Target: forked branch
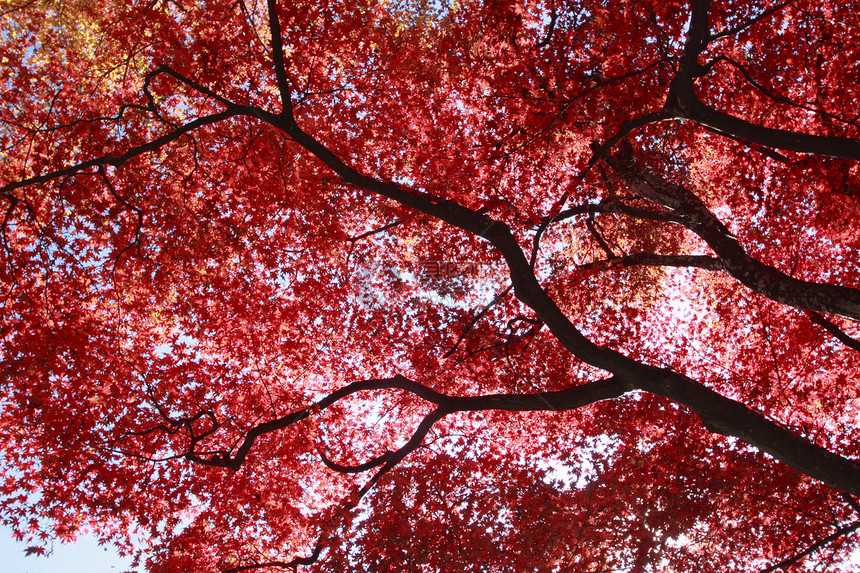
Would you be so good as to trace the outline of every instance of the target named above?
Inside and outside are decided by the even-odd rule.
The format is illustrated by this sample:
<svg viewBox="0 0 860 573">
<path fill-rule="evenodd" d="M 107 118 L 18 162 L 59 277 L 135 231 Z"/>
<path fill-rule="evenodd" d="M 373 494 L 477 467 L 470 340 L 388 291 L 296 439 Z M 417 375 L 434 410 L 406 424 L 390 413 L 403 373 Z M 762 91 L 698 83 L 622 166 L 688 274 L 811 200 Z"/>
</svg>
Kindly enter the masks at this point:
<svg viewBox="0 0 860 573">
<path fill-rule="evenodd" d="M 374 390 L 395 389 L 404 390 L 438 407 L 426 416 L 409 441 L 397 451 L 383 454 L 364 464 L 355 467 L 338 465 L 322 454 L 324 463 L 332 469 L 346 473 L 355 473 L 372 469 L 381 465 L 386 472 L 417 447 L 435 422 L 450 413 L 483 410 L 536 411 L 549 409 L 548 404 L 555 410 L 573 409 L 601 400 L 614 398 L 630 390 L 629 386 L 614 379 L 599 381 L 558 392 L 547 392 L 536 394 L 497 394 L 468 397 L 451 396 L 437 392 L 421 384 L 398 375 L 391 378 L 366 380 L 352 383 L 332 393 L 314 404 L 273 420 L 257 425 L 247 432 L 244 438 L 232 454 L 224 452 L 207 457 L 193 451 L 185 454 L 186 459 L 200 464 L 237 470 L 241 467 L 257 439 L 266 434 L 286 429 L 345 398 L 359 392 Z"/>
<path fill-rule="evenodd" d="M 418 447 L 434 424 L 450 413 L 492 410 L 521 411 L 563 411 L 576 409 L 600 401 L 616 398 L 628 392 L 638 390 L 668 398 L 689 408 L 711 432 L 740 438 L 800 471 L 853 495 L 860 493 L 860 464 L 809 442 L 740 403 L 725 397 L 684 376 L 668 370 L 639 364 L 611 350 L 603 349 L 616 355 L 616 369 L 629 371 L 628 375 L 615 375 L 610 378 L 573 387 L 560 391 L 529 394 L 495 394 L 476 396 L 452 396 L 443 394 L 402 376 L 356 382 L 338 390 L 312 405 L 280 418 L 256 426 L 248 432 L 234 454 L 207 457 L 191 452 L 185 456 L 188 460 L 205 465 L 239 470 L 259 436 L 285 429 L 350 395 L 367 390 L 395 389 L 404 390 L 436 405 L 435 409 L 425 417 L 408 442 L 395 452 L 387 452 L 360 466 L 341 466 L 324 457 L 324 461 L 332 470 L 353 473 L 383 466 L 361 490 L 363 496 L 377 480 Z"/>
<path fill-rule="evenodd" d="M 748 142 L 778 149 L 828 156 L 860 160 L 860 141 L 846 137 L 812 135 L 757 125 L 712 108 L 703 103 L 696 93 L 694 80 L 703 73 L 697 61 L 710 41 L 728 33 L 724 32 L 715 37 L 710 34 L 708 22 L 709 0 L 692 0 L 690 21 L 679 71 L 671 85 L 664 110 L 674 119 L 686 119 L 696 122 L 712 131 Z"/>
<path fill-rule="evenodd" d="M 726 227 L 693 192 L 644 169 L 629 156 L 607 155 L 604 159 L 636 195 L 667 208 L 678 216 L 681 223 L 702 238 L 719 258 L 725 271 L 752 290 L 780 303 L 802 309 L 843 316 L 860 320 L 860 290 L 842 286 L 799 280 L 761 262 L 749 255 L 739 242 Z"/>
<path fill-rule="evenodd" d="M 229 118 L 244 113 L 237 108 L 233 108 L 219 113 L 198 118 L 187 123 L 154 140 L 131 148 L 119 155 L 107 154 L 63 168 L 39 175 L 12 182 L 0 187 L 0 194 L 13 198 L 12 191 L 28 186 L 45 183 L 83 172 L 89 169 L 107 166 L 120 166 L 138 156 L 155 151 L 179 139 L 189 133 L 204 126 L 216 124 Z"/>
</svg>

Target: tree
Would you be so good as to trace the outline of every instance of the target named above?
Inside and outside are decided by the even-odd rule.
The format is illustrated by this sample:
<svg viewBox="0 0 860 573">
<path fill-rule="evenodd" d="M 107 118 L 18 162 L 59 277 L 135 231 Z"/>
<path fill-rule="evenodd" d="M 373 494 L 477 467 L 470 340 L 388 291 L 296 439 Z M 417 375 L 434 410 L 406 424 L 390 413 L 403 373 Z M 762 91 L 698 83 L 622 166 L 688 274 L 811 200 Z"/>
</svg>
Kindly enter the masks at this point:
<svg viewBox="0 0 860 573">
<path fill-rule="evenodd" d="M 860 209 L 860 17 L 849 3 L 832 1 L 585 0 L 398 2 L 12 0 L 2 12 L 2 200 L 2 517 L 40 554 L 49 538 L 71 539 L 84 530 L 139 556 L 151 571 L 762 571 L 848 568 L 860 523 L 860 339 Z"/>
</svg>

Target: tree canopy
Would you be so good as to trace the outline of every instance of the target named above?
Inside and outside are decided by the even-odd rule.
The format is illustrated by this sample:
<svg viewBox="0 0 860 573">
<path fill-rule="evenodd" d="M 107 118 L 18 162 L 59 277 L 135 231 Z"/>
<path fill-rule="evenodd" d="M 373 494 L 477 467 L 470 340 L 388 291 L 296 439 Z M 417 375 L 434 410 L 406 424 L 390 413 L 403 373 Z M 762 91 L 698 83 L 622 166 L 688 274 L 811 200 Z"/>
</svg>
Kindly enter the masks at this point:
<svg viewBox="0 0 860 573">
<path fill-rule="evenodd" d="M 860 14 L 850 2 L 831 0 L 381 0 L 145 0 L 9 0 L 3 5 L 0 29 L 0 178 L 2 321 L 0 328 L 0 516 L 36 554 L 86 531 L 138 557 L 151 572 L 264 571 L 666 572 L 850 570 L 860 522 Z"/>
</svg>

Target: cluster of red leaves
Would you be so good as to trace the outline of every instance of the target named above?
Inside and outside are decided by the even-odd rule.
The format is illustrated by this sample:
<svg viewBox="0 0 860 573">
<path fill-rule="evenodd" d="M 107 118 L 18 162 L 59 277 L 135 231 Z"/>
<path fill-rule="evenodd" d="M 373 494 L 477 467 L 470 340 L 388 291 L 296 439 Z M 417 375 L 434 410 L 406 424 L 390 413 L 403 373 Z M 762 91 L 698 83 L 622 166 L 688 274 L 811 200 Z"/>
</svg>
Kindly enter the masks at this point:
<svg viewBox="0 0 860 573">
<path fill-rule="evenodd" d="M 851 494 L 782 464 L 740 441 L 713 433 L 676 400 L 639 392 L 565 412 L 517 412 L 485 406 L 446 415 L 424 429 L 437 404 L 398 383 L 324 401 L 352 382 L 404 376 L 445 396 L 530 395 L 581 387 L 606 376 L 605 369 L 575 350 L 518 286 L 514 259 L 498 248 L 503 226 L 532 261 L 536 283 L 588 340 L 648 367 L 668 368 L 746 406 L 849 462 L 860 457 L 860 353 L 844 343 L 859 331 L 853 321 L 814 297 L 785 299 L 713 255 L 727 236 L 755 260 L 802 283 L 860 288 L 860 171 L 854 146 L 860 138 L 860 21 L 848 2 L 525 1 L 159 2 L 12 2 L 0 19 L 0 210 L 2 214 L 0 360 L 0 518 L 32 543 L 26 553 L 41 554 L 49 537 L 70 540 L 84 529 L 136 556 L 153 572 L 308 569 L 327 571 L 753 571 L 775 566 L 849 567 L 860 506 Z M 643 172 L 659 185 L 680 187 L 726 230 L 715 240 L 689 214 L 642 192 L 633 175 Z M 836 157 L 758 142 L 767 129 L 836 141 Z M 706 106 L 746 122 L 735 134 L 667 101 L 684 90 Z M 707 14 L 707 42 L 690 59 L 697 14 Z M 478 271 L 423 279 L 427 262 Z M 386 464 L 415 435 L 419 440 L 398 463 Z"/>
</svg>

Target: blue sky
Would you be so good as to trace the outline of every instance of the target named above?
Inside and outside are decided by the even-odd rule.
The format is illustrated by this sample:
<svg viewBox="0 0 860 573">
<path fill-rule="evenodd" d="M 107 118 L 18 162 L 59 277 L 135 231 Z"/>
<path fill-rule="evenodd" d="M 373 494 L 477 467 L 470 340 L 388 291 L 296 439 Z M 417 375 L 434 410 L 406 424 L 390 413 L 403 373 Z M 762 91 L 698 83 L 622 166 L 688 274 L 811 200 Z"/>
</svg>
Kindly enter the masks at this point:
<svg viewBox="0 0 860 573">
<path fill-rule="evenodd" d="M 64 545 L 57 543 L 51 556 L 25 556 L 26 544 L 17 542 L 12 539 L 10 529 L 0 527 L 0 568 L 5 573 L 119 573 L 130 570 L 131 560 L 120 557 L 113 551 L 100 547 L 94 539 L 83 535 L 75 545 Z"/>
</svg>

